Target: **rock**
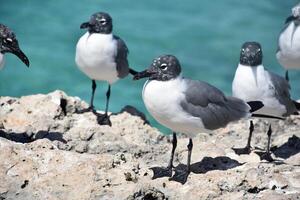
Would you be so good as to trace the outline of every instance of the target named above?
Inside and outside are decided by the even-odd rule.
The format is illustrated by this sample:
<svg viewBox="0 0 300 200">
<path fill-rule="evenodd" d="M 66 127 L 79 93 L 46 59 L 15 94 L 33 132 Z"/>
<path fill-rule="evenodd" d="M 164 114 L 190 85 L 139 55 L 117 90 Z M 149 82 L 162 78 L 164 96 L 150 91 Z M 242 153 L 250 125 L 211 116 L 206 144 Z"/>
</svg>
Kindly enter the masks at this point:
<svg viewBox="0 0 300 200">
<path fill-rule="evenodd" d="M 272 152 L 276 162 L 270 163 L 261 161 L 258 155 L 265 148 L 267 141 L 267 127 L 263 120 L 254 120 L 255 128 L 252 145 L 255 151 L 248 155 L 237 155 L 231 147 L 243 147 L 246 143 L 248 135 L 248 122 L 244 120 L 231 124 L 210 134 L 199 133 L 193 140 L 194 146 L 192 157 L 192 171 L 185 185 L 172 181 L 168 181 L 168 177 L 152 180 L 152 171 L 148 168 L 156 166 L 167 166 L 171 149 L 170 136 L 164 136 L 138 116 L 130 115 L 127 111 L 111 115 L 112 127 L 98 125 L 93 113 L 76 114 L 76 111 L 89 106 L 77 97 L 70 97 L 60 90 L 45 95 L 41 94 L 18 98 L 0 97 L 0 199 L 84 199 L 223 199 L 297 199 L 300 195 L 300 135 L 299 130 L 300 116 L 293 116 L 284 121 L 275 122 L 273 126 L 274 133 L 272 137 Z M 174 164 L 176 168 L 185 167 L 187 156 L 186 146 L 189 140 L 185 137 L 178 135 L 178 143 L 175 155 Z M 129 110 L 134 110 L 131 106 Z"/>
</svg>

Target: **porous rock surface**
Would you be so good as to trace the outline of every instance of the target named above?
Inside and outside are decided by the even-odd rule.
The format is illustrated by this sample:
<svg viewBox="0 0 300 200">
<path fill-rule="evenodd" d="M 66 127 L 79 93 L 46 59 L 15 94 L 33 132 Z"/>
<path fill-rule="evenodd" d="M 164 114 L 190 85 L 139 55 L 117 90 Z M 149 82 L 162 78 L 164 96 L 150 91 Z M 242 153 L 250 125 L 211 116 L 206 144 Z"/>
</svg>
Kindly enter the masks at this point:
<svg viewBox="0 0 300 200">
<path fill-rule="evenodd" d="M 273 121 L 272 154 L 275 161 L 271 163 L 260 159 L 258 152 L 263 151 L 267 142 L 267 123 L 255 119 L 255 128 L 252 145 L 254 149 L 251 154 L 239 156 L 233 152 L 232 147 L 242 147 L 246 144 L 248 133 L 248 124 L 246 119 L 229 125 L 210 134 L 199 133 L 193 140 L 194 146 L 192 157 L 192 172 L 184 185 L 164 178 L 152 180 L 152 172 L 149 168 L 155 166 L 166 166 L 170 155 L 171 145 L 171 138 L 163 135 L 140 118 L 125 112 L 111 116 L 112 127 L 98 125 L 94 114 L 90 113 L 79 114 L 75 112 L 89 106 L 77 97 L 70 97 L 60 90 L 45 95 L 41 94 L 18 98 L 6 97 L 0 97 L 0 199 L 18 200 L 53 199 L 91 200 L 104 199 L 198 199 L 300 199 L 300 117 L 294 116 L 284 121 Z M 186 162 L 187 151 L 186 147 L 188 140 L 184 136 L 179 136 L 174 165 L 181 168 Z"/>
</svg>

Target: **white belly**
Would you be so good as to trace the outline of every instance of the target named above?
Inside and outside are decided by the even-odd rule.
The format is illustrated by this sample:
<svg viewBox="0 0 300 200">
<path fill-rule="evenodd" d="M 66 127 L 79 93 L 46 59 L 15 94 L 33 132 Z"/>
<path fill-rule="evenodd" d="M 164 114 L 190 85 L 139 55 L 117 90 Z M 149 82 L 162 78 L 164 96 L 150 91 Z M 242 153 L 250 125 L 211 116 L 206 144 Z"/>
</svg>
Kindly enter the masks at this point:
<svg viewBox="0 0 300 200">
<path fill-rule="evenodd" d="M 255 112 L 257 114 L 262 114 L 282 117 L 286 112 L 285 106 L 281 105 L 279 101 L 275 98 L 273 90 L 270 90 L 270 87 L 274 84 L 271 84 L 270 78 L 264 69 L 265 68 L 261 65 L 257 67 L 254 67 L 239 65 L 236 71 L 232 86 L 232 90 L 233 96 L 241 99 L 247 102 L 250 101 L 262 101 L 264 105 L 263 108 Z"/>
<path fill-rule="evenodd" d="M 176 132 L 189 134 L 190 138 L 191 137 L 200 132 L 211 132 L 204 128 L 201 118 L 194 117 L 188 114 L 181 108 L 180 103 L 183 98 L 185 98 L 183 93 L 184 89 L 184 85 L 179 83 L 183 80 L 180 78 L 178 78 L 170 81 L 160 81 L 152 80 L 145 83 L 143 90 L 143 98 L 145 105 L 147 109 L 154 118 L 156 120 L 161 124 L 170 129 Z"/>
<path fill-rule="evenodd" d="M 286 69 L 300 69 L 300 29 L 298 26 L 296 29 L 294 33 L 295 34 L 292 34 L 295 27 L 295 26 L 294 22 L 291 22 L 287 28 L 282 32 L 279 38 L 279 44 L 280 51 L 277 52 L 276 56 L 280 64 Z"/>
<path fill-rule="evenodd" d="M 91 34 L 87 33 L 81 37 L 77 43 L 75 60 L 77 64 L 79 69 L 83 72 L 90 78 L 96 80 L 106 81 L 111 84 L 117 80 L 118 80 L 118 74 L 116 68 L 116 64 L 114 59 L 116 55 L 117 51 L 117 45 L 113 38 L 113 34 L 95 34 L 97 33 Z"/>
<path fill-rule="evenodd" d="M 0 70 L 4 67 L 5 61 L 4 56 L 1 52 L 0 54 Z"/>
</svg>

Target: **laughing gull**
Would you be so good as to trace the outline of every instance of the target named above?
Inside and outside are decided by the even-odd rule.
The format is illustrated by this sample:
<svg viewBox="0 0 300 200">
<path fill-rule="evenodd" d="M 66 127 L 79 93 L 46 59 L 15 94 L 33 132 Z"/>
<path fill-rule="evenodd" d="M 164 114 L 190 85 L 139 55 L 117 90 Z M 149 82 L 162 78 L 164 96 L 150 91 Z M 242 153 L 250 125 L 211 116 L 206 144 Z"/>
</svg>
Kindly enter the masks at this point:
<svg viewBox="0 0 300 200">
<path fill-rule="evenodd" d="M 0 24 L 0 71 L 4 66 L 5 62 L 4 55 L 6 53 L 11 53 L 15 55 L 28 67 L 29 67 L 29 61 L 27 57 L 22 51 L 19 46 L 18 41 L 14 33 L 11 29 L 6 26 L 2 24 Z"/>
<path fill-rule="evenodd" d="M 278 49 L 276 55 L 277 58 L 279 63 L 286 69 L 286 80 L 288 80 L 288 70 L 293 69 L 300 69 L 300 25 L 300 3 L 293 7 L 291 16 L 290 16 L 286 19 L 284 27 L 279 36 L 278 43 Z"/>
<path fill-rule="evenodd" d="M 89 30 L 78 40 L 75 59 L 78 68 L 92 80 L 92 94 L 89 108 L 88 108 L 78 112 L 81 113 L 90 111 L 97 115 L 97 120 L 100 125 L 111 125 L 111 122 L 107 113 L 108 111 L 109 99 L 111 91 L 111 85 L 119 79 L 126 77 L 128 73 L 135 74 L 135 71 L 129 68 L 127 59 L 128 49 L 124 41 L 120 38 L 112 34 L 113 25 L 111 16 L 108 14 L 103 12 L 99 12 L 92 15 L 89 21 L 81 24 L 80 28 Z M 93 104 L 95 89 L 96 91 L 96 80 L 108 82 L 108 89 L 106 93 L 106 103 L 105 114 L 101 115 L 96 112 Z"/>
<path fill-rule="evenodd" d="M 186 133 L 189 137 L 187 168 L 183 170 L 175 169 L 175 175 L 170 179 L 183 183 L 185 183 L 190 172 L 190 164 L 193 145 L 192 138 L 195 134 L 202 132 L 208 132 L 225 126 L 229 123 L 243 118 L 251 116 L 251 112 L 260 108 L 264 105 L 260 102 L 249 102 L 249 104 L 235 97 L 226 97 L 220 90 L 205 82 L 192 80 L 182 77 L 181 72 L 181 66 L 177 58 L 171 55 L 163 55 L 154 59 L 152 65 L 145 71 L 137 73 L 134 77 L 135 80 L 147 77 L 150 79 L 144 85 L 142 94 L 143 100 L 147 109 L 158 122 L 173 131 L 173 137 L 171 157 L 169 164 L 166 168 L 157 167 L 151 168 L 154 173 L 153 179 L 165 176 L 172 176 L 173 157 L 177 143 L 176 133 Z"/>
<path fill-rule="evenodd" d="M 253 113 L 275 116 L 279 118 L 284 118 L 292 114 L 298 114 L 297 107 L 299 110 L 299 104 L 291 99 L 289 91 L 290 86 L 287 80 L 280 76 L 265 69 L 262 63 L 263 55 L 261 45 L 256 42 L 247 42 L 242 45 L 240 56 L 240 62 L 237 68 L 232 85 L 232 90 L 233 96 L 241 99 L 245 101 L 262 101 L 265 107 Z M 239 154 L 248 154 L 251 150 L 251 145 L 250 145 L 252 134 L 254 128 L 252 120 L 250 123 L 250 130 L 248 142 L 245 148 L 235 150 Z M 267 160 L 272 161 L 270 153 L 270 142 L 272 131 L 271 124 L 269 124 L 267 149 L 262 158 Z"/>
</svg>

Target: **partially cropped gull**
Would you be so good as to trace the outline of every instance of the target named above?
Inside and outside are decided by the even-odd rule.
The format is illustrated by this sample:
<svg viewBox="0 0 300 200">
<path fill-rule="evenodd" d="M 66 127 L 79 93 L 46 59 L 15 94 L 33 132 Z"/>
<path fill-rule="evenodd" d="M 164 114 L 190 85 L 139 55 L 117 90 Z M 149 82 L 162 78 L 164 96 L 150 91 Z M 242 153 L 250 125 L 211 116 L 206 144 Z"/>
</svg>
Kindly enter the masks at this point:
<svg viewBox="0 0 300 200">
<path fill-rule="evenodd" d="M 300 69 L 300 3 L 293 7 L 291 11 L 291 15 L 286 19 L 284 26 L 279 36 L 278 43 L 278 49 L 276 55 L 277 58 L 279 63 L 286 69 L 286 80 L 288 80 L 289 79 L 288 74 L 288 70 L 293 69 Z"/>
<path fill-rule="evenodd" d="M 292 100 L 289 93 L 290 85 L 286 79 L 276 74 L 265 69 L 262 63 L 263 55 L 261 45 L 256 42 L 245 42 L 242 46 L 240 54 L 240 61 L 236 71 L 232 85 L 232 92 L 234 97 L 240 98 L 246 101 L 250 101 L 257 100 L 263 102 L 264 106 L 263 108 L 255 112 L 255 114 L 262 115 L 270 115 L 276 118 L 281 119 L 293 114 L 297 114 L 300 107 L 300 104 Z M 251 150 L 251 143 L 252 133 L 254 129 L 253 121 L 250 121 L 250 130 L 247 144 L 245 148 L 236 149 L 237 154 L 248 154 Z M 267 133 L 268 137 L 268 141 L 266 151 L 261 158 L 271 161 L 273 160 L 270 153 L 270 147 L 272 130 L 270 122 L 269 124 L 269 129 Z M 272 118 L 268 118 L 269 122 Z"/>
<path fill-rule="evenodd" d="M 20 48 L 19 45 L 18 41 L 14 32 L 8 27 L 2 24 L 0 24 L 0 70 L 4 67 L 5 61 L 5 54 L 7 53 L 11 53 L 17 56 L 25 65 L 29 67 L 29 61 L 27 57 Z"/>
<path fill-rule="evenodd" d="M 177 58 L 171 55 L 163 55 L 154 59 L 149 68 L 142 72 L 137 73 L 134 77 L 135 80 L 146 78 L 150 79 L 144 85 L 142 96 L 147 109 L 154 118 L 161 124 L 173 131 L 173 144 L 170 161 L 167 167 L 156 167 L 152 168 L 154 174 L 153 178 L 167 176 L 172 177 L 173 160 L 174 154 L 177 144 L 176 133 L 184 133 L 189 136 L 188 151 L 187 168 L 183 170 L 175 169 L 175 174 L 171 179 L 185 184 L 190 172 L 191 155 L 193 146 L 192 137 L 196 134 L 202 132 L 210 132 L 219 128 L 224 127 L 229 123 L 244 118 L 251 117 L 251 112 L 263 107 L 263 103 L 255 101 L 247 103 L 237 98 L 225 96 L 220 90 L 205 82 L 193 80 L 185 78 L 181 75 L 181 66 Z"/>
<path fill-rule="evenodd" d="M 126 77 L 130 73 L 135 75 L 135 71 L 129 68 L 127 57 L 128 53 L 128 49 L 124 41 L 120 37 L 113 35 L 112 30 L 113 30 L 112 17 L 107 13 L 103 12 L 99 12 L 92 15 L 89 21 L 81 24 L 80 29 L 87 29 L 87 31 L 79 40 L 77 44 L 75 60 L 77 65 L 80 70 L 92 80 L 92 94 L 89 108 L 79 111 L 81 113 L 90 111 L 97 115 L 97 120 L 100 125 L 111 125 L 111 122 L 107 113 L 108 113 L 109 100 L 111 92 L 111 85 L 118 80 Z M 102 116 L 96 112 L 93 104 L 96 87 L 96 80 L 108 82 L 108 88 L 106 94 L 106 101 L 105 112 Z"/>
</svg>

